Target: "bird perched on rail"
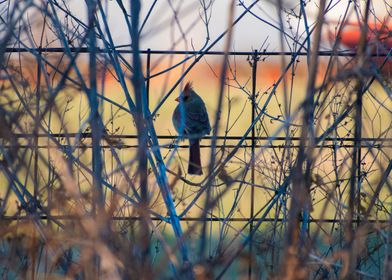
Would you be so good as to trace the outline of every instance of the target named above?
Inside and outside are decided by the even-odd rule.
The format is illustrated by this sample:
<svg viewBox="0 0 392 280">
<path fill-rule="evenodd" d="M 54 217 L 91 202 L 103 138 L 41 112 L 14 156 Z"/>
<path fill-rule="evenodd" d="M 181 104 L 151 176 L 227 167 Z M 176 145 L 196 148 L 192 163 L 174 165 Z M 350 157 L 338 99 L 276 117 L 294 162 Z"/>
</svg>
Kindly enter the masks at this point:
<svg viewBox="0 0 392 280">
<path fill-rule="evenodd" d="M 211 130 L 208 114 L 204 103 L 200 96 L 196 94 L 190 82 L 188 82 L 176 100 L 179 103 L 173 112 L 172 119 L 173 124 L 176 130 L 180 135 L 182 137 L 189 139 L 189 153 L 188 174 L 202 175 L 202 172 L 200 154 L 200 139 L 204 136 L 209 134 Z"/>
</svg>

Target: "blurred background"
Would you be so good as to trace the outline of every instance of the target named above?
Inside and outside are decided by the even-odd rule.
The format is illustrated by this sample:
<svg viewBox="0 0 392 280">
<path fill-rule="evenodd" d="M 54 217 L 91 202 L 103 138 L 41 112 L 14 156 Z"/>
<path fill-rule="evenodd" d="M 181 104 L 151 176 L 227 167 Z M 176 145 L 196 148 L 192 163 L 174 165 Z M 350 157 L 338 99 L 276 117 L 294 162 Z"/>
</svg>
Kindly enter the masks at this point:
<svg viewBox="0 0 392 280">
<path fill-rule="evenodd" d="M 391 71 L 392 26 L 390 21 L 392 8 L 388 1 L 291 1 L 155 0 L 141 1 L 140 14 L 137 8 L 139 1 L 0 1 L 1 69 L 0 75 L 1 173 L 1 254 L 0 271 L 5 278 L 53 279 L 67 277 L 79 279 L 183 279 L 187 278 L 208 279 L 356 279 L 387 278 L 390 272 L 391 240 Z M 187 175 L 188 143 L 179 137 L 172 123 L 172 114 L 186 82 L 193 82 L 194 90 L 205 102 L 213 131 L 201 141 L 203 176 Z"/>
</svg>

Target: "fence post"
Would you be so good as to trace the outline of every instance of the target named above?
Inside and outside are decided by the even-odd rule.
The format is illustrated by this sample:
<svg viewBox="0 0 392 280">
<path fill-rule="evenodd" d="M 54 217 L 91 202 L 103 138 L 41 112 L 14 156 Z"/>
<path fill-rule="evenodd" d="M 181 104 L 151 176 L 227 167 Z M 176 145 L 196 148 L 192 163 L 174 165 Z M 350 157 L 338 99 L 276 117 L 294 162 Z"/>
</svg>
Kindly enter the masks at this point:
<svg viewBox="0 0 392 280">
<path fill-rule="evenodd" d="M 146 71 L 146 86 L 147 104 L 149 110 L 150 102 L 149 92 L 150 90 L 150 74 L 151 68 L 150 70 L 151 64 L 151 50 L 149 47 L 147 50 L 147 54 Z"/>
<path fill-rule="evenodd" d="M 89 82 L 90 80 L 88 95 L 90 110 L 90 121 L 92 137 L 92 154 L 93 176 L 94 195 L 93 197 L 97 199 L 99 205 L 95 205 L 95 200 L 93 203 L 94 205 L 94 215 L 96 210 L 95 207 L 98 207 L 99 213 L 104 210 L 104 204 L 105 206 L 103 190 L 101 185 L 102 177 L 102 171 L 103 167 L 101 149 L 102 128 L 100 122 L 99 106 L 97 94 L 97 73 L 96 50 L 97 52 L 96 43 L 96 37 L 94 33 L 94 24 L 95 20 L 94 15 L 96 3 L 93 1 L 87 1 L 88 15 L 88 28 L 89 36 L 88 34 L 89 65 Z"/>
<path fill-rule="evenodd" d="M 357 160 L 355 164 L 356 164 L 357 176 L 357 198 L 356 196 L 357 204 L 357 218 L 356 216 L 357 227 L 359 227 L 360 223 L 360 219 L 361 201 L 360 197 L 361 193 L 361 161 L 362 155 L 361 151 L 362 145 L 362 110 L 363 84 L 364 83 L 360 82 L 360 88 L 357 92 L 356 108 L 355 131 L 355 145 L 357 148 Z M 355 177 L 354 173 L 353 176 Z"/>
<path fill-rule="evenodd" d="M 149 207 L 148 186 L 148 160 L 147 153 L 144 153 L 143 155 L 145 163 L 141 166 L 142 170 L 141 171 L 143 175 L 143 181 L 141 185 L 141 193 L 140 195 L 142 200 L 142 204 L 144 209 L 142 209 L 143 215 L 147 215 Z M 141 221 L 143 230 L 142 237 L 143 242 L 142 255 L 142 263 L 145 269 L 149 269 L 149 265 L 148 261 L 149 261 L 150 248 L 149 243 L 150 245 L 149 238 L 149 227 L 145 219 L 148 217 L 141 218 Z M 146 89 L 147 111 L 149 111 L 149 99 L 150 77 L 150 57 L 151 53 L 149 48 L 147 51 L 146 76 Z M 147 136 L 142 140 L 144 141 L 143 146 L 148 150 L 148 143 Z"/>
<path fill-rule="evenodd" d="M 254 193 L 255 187 L 254 189 L 255 179 L 255 147 L 256 143 L 255 136 L 256 138 L 255 131 L 255 126 L 253 126 L 251 133 L 251 191 L 251 195 L 250 218 L 250 232 L 254 231 L 253 230 L 254 208 Z M 256 108 L 256 92 L 257 72 L 258 52 L 259 51 L 255 50 L 252 59 L 252 89 L 251 106 L 252 110 L 251 117 L 251 124 L 255 121 Z M 249 254 L 250 256 L 249 261 L 248 276 L 250 280 L 252 277 L 253 246 L 252 237 L 250 237 L 249 248 Z"/>
</svg>

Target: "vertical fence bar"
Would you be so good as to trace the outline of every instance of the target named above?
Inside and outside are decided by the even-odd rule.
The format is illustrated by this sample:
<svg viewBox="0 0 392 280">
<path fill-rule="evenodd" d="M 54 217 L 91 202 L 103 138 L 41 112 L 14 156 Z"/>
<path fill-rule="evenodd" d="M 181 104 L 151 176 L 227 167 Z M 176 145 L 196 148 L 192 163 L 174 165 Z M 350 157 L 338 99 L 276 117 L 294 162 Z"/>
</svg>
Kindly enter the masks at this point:
<svg viewBox="0 0 392 280">
<path fill-rule="evenodd" d="M 92 0 L 87 1 L 88 15 L 88 28 L 89 36 L 88 34 L 89 65 L 89 82 L 90 80 L 88 95 L 90 110 L 90 121 L 92 136 L 92 157 L 93 177 L 94 199 L 94 204 L 98 201 L 99 212 L 104 210 L 104 197 L 101 183 L 102 179 L 102 162 L 101 147 L 100 147 L 102 135 L 102 128 L 100 124 L 99 105 L 97 94 L 97 72 L 96 51 L 97 53 L 96 44 L 96 37 L 94 31 L 96 2 Z M 94 205 L 94 212 L 96 209 Z"/>
<path fill-rule="evenodd" d="M 96 49 L 97 44 L 95 32 L 95 11 L 97 2 L 94 0 L 85 1 L 87 5 L 88 25 L 88 52 L 89 56 L 88 60 L 89 82 L 89 88 L 87 91 L 89 105 L 90 107 L 89 120 L 91 128 L 92 138 L 92 165 L 93 193 L 92 199 L 93 209 L 92 209 L 94 217 L 102 217 L 105 211 L 105 201 L 104 194 L 101 182 L 102 182 L 102 169 L 103 169 L 101 148 L 102 130 L 99 111 L 99 103 L 97 95 L 97 47 Z M 101 270 L 101 257 L 96 253 L 93 258 L 94 260 L 93 265 L 88 270 L 90 274 L 87 278 L 91 277 L 98 278 Z M 104 241 L 107 237 L 106 232 L 99 228 L 99 235 Z"/>
<path fill-rule="evenodd" d="M 149 95 L 150 87 L 150 74 L 151 68 L 150 70 L 151 64 L 151 50 L 149 47 L 147 50 L 147 54 L 146 71 L 146 85 L 147 103 L 149 109 L 150 103 L 150 99 Z"/>
<path fill-rule="evenodd" d="M 357 179 L 356 182 L 356 230 L 359 228 L 361 220 L 361 164 L 362 152 L 361 154 L 362 142 L 362 118 L 363 88 L 364 90 L 363 82 L 360 82 L 360 86 L 358 92 L 357 90 L 356 109 L 355 132 L 355 144 L 357 151 L 356 157 L 356 162 L 355 162 L 357 174 L 356 175 Z M 358 270 L 361 263 L 359 258 L 361 257 L 357 257 L 356 263 L 356 267 Z M 352 174 L 354 177 L 356 176 Z"/>
<path fill-rule="evenodd" d="M 361 87 L 361 89 L 357 92 L 356 113 L 357 114 L 356 121 L 356 132 L 355 139 L 357 147 L 357 159 L 356 163 L 357 177 L 357 218 L 356 216 L 357 227 L 359 227 L 360 223 L 360 217 L 361 201 L 360 197 L 361 191 L 361 161 L 362 155 L 361 151 L 362 145 L 362 104 L 362 98 L 363 94 L 362 93 L 363 87 Z"/>
<path fill-rule="evenodd" d="M 355 104 L 354 137 L 351 172 L 349 195 L 349 220 L 348 229 L 349 235 L 348 244 L 350 249 L 349 260 L 349 275 L 355 275 L 355 269 L 358 269 L 360 264 L 359 257 L 353 253 L 355 244 L 355 233 L 360 223 L 360 196 L 361 174 L 361 163 L 362 119 L 362 97 L 364 86 L 362 79 L 359 79 L 358 81 Z"/>
<path fill-rule="evenodd" d="M 361 182 L 361 161 L 362 155 L 361 151 L 362 145 L 362 107 L 363 87 L 361 82 L 361 86 L 357 93 L 356 112 L 357 116 L 356 117 L 356 132 L 355 139 L 357 147 L 357 160 L 356 164 L 357 176 L 357 188 L 356 199 L 357 204 L 356 206 L 357 210 L 356 221 L 356 226 L 358 230 L 361 220 Z M 361 265 L 360 257 L 357 257 L 356 264 L 356 268 L 360 270 L 360 263 Z"/>
<path fill-rule="evenodd" d="M 146 214 L 148 210 L 149 206 L 148 187 L 148 162 L 147 153 L 142 154 L 145 158 L 145 163 L 141 166 L 143 175 L 143 181 L 141 185 L 141 197 L 144 209 L 142 211 Z M 149 240 L 149 227 L 147 223 L 142 220 L 143 228 L 142 238 L 143 242 L 142 257 L 142 262 L 143 268 L 148 270 L 149 268 L 150 243 Z M 147 112 L 149 109 L 149 100 L 150 78 L 150 60 L 151 52 L 149 48 L 147 52 L 146 73 L 146 88 Z M 143 144 L 144 148 L 148 149 L 148 142 L 146 137 L 143 137 Z"/>
<path fill-rule="evenodd" d="M 39 186 L 38 167 L 38 152 L 39 154 L 38 147 L 39 143 L 38 130 L 39 125 L 35 122 L 34 129 L 34 147 L 35 145 L 34 152 L 34 196 L 35 204 L 38 200 L 39 190 L 38 184 Z M 37 61 L 37 76 L 36 97 L 36 110 L 35 114 L 36 116 L 36 120 L 34 121 L 38 122 L 38 121 L 40 117 L 40 100 L 41 94 L 40 90 L 41 84 L 41 62 L 42 50 L 40 45 L 39 51 L 39 55 Z"/>
<path fill-rule="evenodd" d="M 349 277 L 355 274 L 356 269 L 360 268 L 360 257 L 354 253 L 355 239 L 356 237 L 355 232 L 358 228 L 360 223 L 360 203 L 361 165 L 362 123 L 362 99 L 365 87 L 364 81 L 362 76 L 358 76 L 356 93 L 355 108 L 355 120 L 354 143 L 353 158 L 352 167 L 350 187 L 350 197 L 349 201 L 350 221 L 351 224 L 349 228 L 350 232 L 350 236 L 349 273 Z M 366 54 L 368 42 L 367 41 L 369 11 L 370 9 L 371 0 L 367 0 L 366 2 L 363 20 L 364 25 L 361 29 L 361 34 L 357 52 L 358 66 L 361 68 L 366 64 Z M 357 229 L 354 229 L 354 215 L 356 214 L 355 220 Z M 353 211 L 355 207 L 357 211 Z"/>
<path fill-rule="evenodd" d="M 141 182 L 140 195 L 146 211 L 148 204 L 148 181 L 147 183 L 148 177 L 148 161 L 147 154 L 145 150 L 147 147 L 147 135 L 143 135 L 138 135 L 139 141 L 139 145 L 142 145 L 143 151 L 139 151 L 143 154 L 140 155 L 144 158 L 140 165 L 140 172 L 142 173 L 141 178 Z M 143 104 L 142 97 L 137 98 L 137 108 L 139 115 L 139 120 L 142 124 L 141 125 L 142 128 L 146 128 L 145 127 L 143 116 L 143 112 L 147 111 L 149 107 L 149 86 L 150 64 L 150 51 L 147 54 L 146 77 L 147 75 L 146 82 L 146 96 L 147 104 Z M 139 128 L 138 134 L 142 132 Z M 141 95 L 142 93 L 141 89 L 140 91 Z M 148 108 L 142 108 L 146 106 Z"/>
<path fill-rule="evenodd" d="M 255 147 L 256 143 L 255 136 L 256 138 L 255 131 L 255 126 L 253 126 L 251 133 L 251 194 L 250 217 L 250 232 L 254 231 L 253 230 L 253 226 L 254 208 L 254 199 L 255 169 Z M 256 92 L 257 72 L 258 52 L 256 49 L 252 59 L 252 97 L 251 99 L 252 103 L 251 124 L 255 121 L 256 107 Z M 252 277 L 253 246 L 252 237 L 249 242 L 249 257 L 250 255 L 249 261 L 248 276 L 250 280 Z"/>
</svg>

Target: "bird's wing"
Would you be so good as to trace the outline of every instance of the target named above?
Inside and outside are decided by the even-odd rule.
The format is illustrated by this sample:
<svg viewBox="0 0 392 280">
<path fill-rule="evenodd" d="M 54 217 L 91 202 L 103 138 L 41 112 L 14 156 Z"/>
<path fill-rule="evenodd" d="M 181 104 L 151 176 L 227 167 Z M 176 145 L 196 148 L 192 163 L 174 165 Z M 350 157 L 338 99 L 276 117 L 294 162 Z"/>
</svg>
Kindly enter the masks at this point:
<svg viewBox="0 0 392 280">
<path fill-rule="evenodd" d="M 210 125 L 207 111 L 203 102 L 199 103 L 188 104 L 190 105 L 186 108 L 187 110 L 185 124 L 188 134 L 209 134 L 210 130 Z"/>
</svg>

